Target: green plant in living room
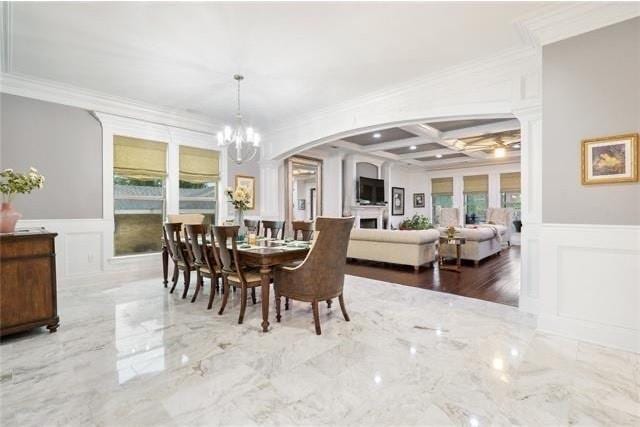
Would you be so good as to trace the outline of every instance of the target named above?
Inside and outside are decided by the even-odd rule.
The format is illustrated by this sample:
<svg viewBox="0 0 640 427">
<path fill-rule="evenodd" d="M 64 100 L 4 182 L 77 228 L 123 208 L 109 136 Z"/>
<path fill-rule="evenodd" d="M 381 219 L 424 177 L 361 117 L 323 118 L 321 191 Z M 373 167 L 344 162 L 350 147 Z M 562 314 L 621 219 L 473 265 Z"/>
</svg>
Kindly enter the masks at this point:
<svg viewBox="0 0 640 427">
<path fill-rule="evenodd" d="M 10 233 L 14 231 L 17 221 L 23 216 L 12 208 L 12 201 L 16 194 L 28 194 L 35 190 L 43 187 L 45 179 L 35 168 L 31 167 L 28 173 L 18 173 L 11 169 L 6 169 L 0 173 L 0 193 L 2 193 L 2 204 L 0 208 L 0 233 Z"/>
<path fill-rule="evenodd" d="M 428 217 L 420 214 L 415 214 L 410 218 L 404 219 L 399 226 L 400 230 L 425 230 L 433 228 L 433 226 L 430 221 Z"/>
</svg>

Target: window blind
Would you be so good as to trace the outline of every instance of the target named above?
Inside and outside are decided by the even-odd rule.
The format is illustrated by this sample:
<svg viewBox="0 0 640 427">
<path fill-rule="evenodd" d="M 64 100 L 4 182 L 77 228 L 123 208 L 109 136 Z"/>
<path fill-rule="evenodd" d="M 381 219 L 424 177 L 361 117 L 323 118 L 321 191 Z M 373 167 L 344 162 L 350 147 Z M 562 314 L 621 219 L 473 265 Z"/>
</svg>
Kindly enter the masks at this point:
<svg viewBox="0 0 640 427">
<path fill-rule="evenodd" d="M 464 193 L 481 192 L 488 192 L 488 175 L 478 175 L 474 176 L 463 176 L 464 182 Z"/>
<path fill-rule="evenodd" d="M 436 195 L 441 194 L 453 194 L 453 177 L 447 178 L 432 178 L 432 188 L 431 193 Z"/>
<path fill-rule="evenodd" d="M 504 173 L 500 175 L 500 184 L 501 192 L 521 192 L 521 176 L 520 172 L 515 172 L 513 173 Z"/>
<path fill-rule="evenodd" d="M 160 178 L 166 176 L 167 172 L 166 167 L 166 156 L 167 146 L 165 143 L 121 136 L 114 136 L 114 174 L 136 179 Z"/>
<path fill-rule="evenodd" d="M 213 182 L 219 179 L 219 154 L 217 151 L 184 146 L 180 146 L 180 171 L 179 169 L 180 180 L 195 183 Z"/>
</svg>

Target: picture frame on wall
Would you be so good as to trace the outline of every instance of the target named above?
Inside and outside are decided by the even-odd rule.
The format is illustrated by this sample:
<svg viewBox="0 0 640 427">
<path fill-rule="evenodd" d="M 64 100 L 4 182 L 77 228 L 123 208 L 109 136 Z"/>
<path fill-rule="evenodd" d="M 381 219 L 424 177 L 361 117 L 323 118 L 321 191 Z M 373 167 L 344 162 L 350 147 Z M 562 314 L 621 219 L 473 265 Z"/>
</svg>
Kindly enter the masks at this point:
<svg viewBox="0 0 640 427">
<path fill-rule="evenodd" d="M 638 182 L 638 134 L 634 133 L 588 139 L 583 140 L 581 146 L 581 177 L 583 185 L 624 183 L 626 182 Z"/>
<path fill-rule="evenodd" d="M 414 193 L 413 196 L 413 207 L 416 208 L 424 208 L 425 206 L 425 193 Z"/>
<path fill-rule="evenodd" d="M 403 216 L 405 213 L 405 189 L 398 187 L 392 187 L 392 200 L 391 215 L 396 216 Z"/>
<path fill-rule="evenodd" d="M 306 199 L 298 199 L 297 202 L 297 209 L 300 210 L 305 210 L 306 208 Z"/>
<path fill-rule="evenodd" d="M 235 188 L 242 186 L 248 189 L 251 197 L 251 200 L 247 210 L 255 209 L 255 177 L 242 175 L 235 175 Z"/>
</svg>

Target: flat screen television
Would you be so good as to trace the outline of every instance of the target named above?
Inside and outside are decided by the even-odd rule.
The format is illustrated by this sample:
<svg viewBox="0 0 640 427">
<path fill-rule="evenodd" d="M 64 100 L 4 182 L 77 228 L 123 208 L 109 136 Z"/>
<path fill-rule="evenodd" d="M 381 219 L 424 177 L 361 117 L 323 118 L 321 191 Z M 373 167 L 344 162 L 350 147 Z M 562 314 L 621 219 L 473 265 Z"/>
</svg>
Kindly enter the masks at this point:
<svg viewBox="0 0 640 427">
<path fill-rule="evenodd" d="M 385 204 L 384 184 L 384 180 L 360 177 L 358 181 L 358 195 L 357 199 L 360 204 Z"/>
</svg>

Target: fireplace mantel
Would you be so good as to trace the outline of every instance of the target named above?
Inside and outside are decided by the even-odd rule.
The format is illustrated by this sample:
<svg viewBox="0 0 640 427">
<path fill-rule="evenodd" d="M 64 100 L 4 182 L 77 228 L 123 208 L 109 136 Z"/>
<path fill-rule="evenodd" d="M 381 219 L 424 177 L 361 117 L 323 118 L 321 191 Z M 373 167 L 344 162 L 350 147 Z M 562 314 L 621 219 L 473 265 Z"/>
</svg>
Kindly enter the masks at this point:
<svg viewBox="0 0 640 427">
<path fill-rule="evenodd" d="M 354 205 L 350 207 L 351 215 L 355 216 L 354 223 L 354 228 L 359 229 L 360 227 L 360 219 L 377 219 L 377 229 L 383 229 L 384 219 L 384 215 L 387 209 L 387 206 L 373 205 Z"/>
</svg>

